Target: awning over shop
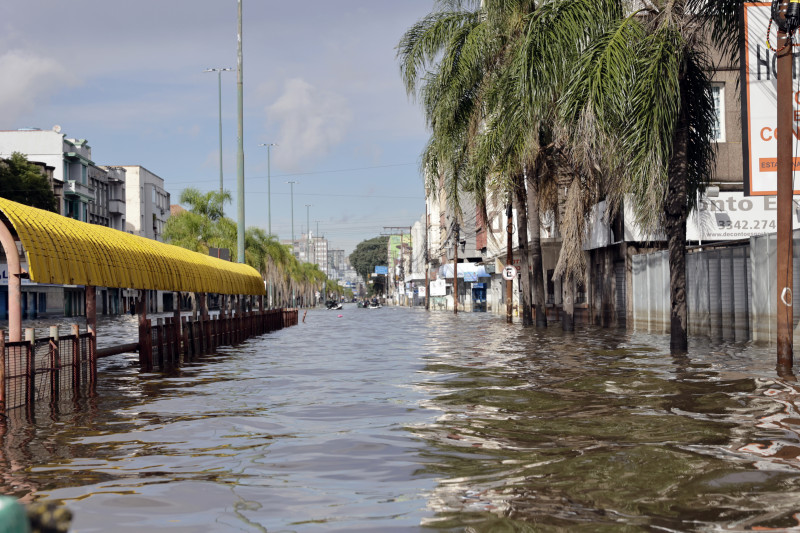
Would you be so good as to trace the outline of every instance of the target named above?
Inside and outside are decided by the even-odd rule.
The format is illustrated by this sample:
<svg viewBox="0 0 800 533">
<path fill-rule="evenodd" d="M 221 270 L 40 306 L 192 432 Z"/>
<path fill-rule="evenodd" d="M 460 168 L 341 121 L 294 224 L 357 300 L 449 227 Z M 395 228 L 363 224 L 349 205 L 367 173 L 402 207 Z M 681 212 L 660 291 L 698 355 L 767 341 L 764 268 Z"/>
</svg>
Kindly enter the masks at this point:
<svg viewBox="0 0 800 533">
<path fill-rule="evenodd" d="M 458 263 L 458 278 L 470 279 L 485 278 L 489 278 L 492 276 L 486 272 L 484 265 L 472 263 Z M 439 277 L 444 278 L 452 279 L 454 269 L 452 263 L 441 265 L 438 272 Z"/>
<path fill-rule="evenodd" d="M 113 229 L 82 222 L 0 198 L 0 223 L 5 223 L 9 230 L 17 235 L 25 249 L 29 277 L 33 282 L 66 285 L 80 285 L 137 289 L 248 295 L 263 295 L 265 291 L 261 275 L 251 266 L 226 261 Z"/>
</svg>

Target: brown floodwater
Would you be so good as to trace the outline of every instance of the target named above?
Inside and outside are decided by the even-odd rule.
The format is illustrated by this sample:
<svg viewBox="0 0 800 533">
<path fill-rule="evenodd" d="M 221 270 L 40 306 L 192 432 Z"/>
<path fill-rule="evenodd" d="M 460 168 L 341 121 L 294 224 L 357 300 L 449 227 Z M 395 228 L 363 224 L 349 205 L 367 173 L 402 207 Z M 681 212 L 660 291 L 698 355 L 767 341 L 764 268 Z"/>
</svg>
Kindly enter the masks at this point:
<svg viewBox="0 0 800 533">
<path fill-rule="evenodd" d="M 0 484 L 3 492 L 26 501 L 51 499 L 73 511 L 73 532 L 155 532 L 420 531 L 785 531 L 800 524 L 800 385 L 776 377 L 774 348 L 691 338 L 688 356 L 671 357 L 666 337 L 592 327 L 565 334 L 558 328 L 524 328 L 488 314 L 426 313 L 423 309 L 385 308 L 372 310 L 346 306 L 342 311 L 310 310 L 303 324 L 220 350 L 169 375 L 139 373 L 135 353 L 101 359 L 97 396 L 59 404 L 57 411 L 40 404 L 34 422 L 15 412 L 0 427 Z M 116 317 L 99 323 L 100 345 L 134 341 L 136 333 L 135 317 Z"/>
</svg>

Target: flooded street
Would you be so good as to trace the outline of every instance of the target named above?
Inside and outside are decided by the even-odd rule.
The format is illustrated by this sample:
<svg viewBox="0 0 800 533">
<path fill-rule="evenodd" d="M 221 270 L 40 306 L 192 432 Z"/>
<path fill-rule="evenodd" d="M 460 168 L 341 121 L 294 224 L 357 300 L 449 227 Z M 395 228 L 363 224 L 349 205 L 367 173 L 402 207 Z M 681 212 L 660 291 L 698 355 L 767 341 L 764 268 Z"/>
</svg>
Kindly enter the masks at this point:
<svg viewBox="0 0 800 533">
<path fill-rule="evenodd" d="M 310 310 L 302 324 L 260 337 L 183 367 L 175 375 L 140 374 L 135 353 L 100 360 L 98 396 L 59 406 L 58 414 L 42 404 L 32 424 L 19 412 L 0 428 L 2 491 L 28 501 L 39 498 L 59 501 L 74 511 L 73 532 L 238 531 L 708 531 L 785 530 L 797 525 L 800 508 L 800 386 L 776 379 L 774 348 L 691 339 L 688 357 L 670 357 L 667 337 L 589 328 L 565 335 L 557 325 L 545 330 L 506 324 L 503 318 L 485 314 L 428 313 L 420 309 L 390 308 L 368 310 L 349 305 L 340 311 Z M 136 341 L 135 317 L 119 317 L 99 324 L 100 346 Z"/>
</svg>

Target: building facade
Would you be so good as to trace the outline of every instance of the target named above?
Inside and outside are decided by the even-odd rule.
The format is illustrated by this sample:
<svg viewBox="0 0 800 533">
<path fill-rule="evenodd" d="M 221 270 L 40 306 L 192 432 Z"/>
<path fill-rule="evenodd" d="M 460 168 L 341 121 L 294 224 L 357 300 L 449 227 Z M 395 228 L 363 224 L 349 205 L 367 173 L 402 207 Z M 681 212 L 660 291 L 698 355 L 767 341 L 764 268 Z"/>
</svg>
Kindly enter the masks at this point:
<svg viewBox="0 0 800 533">
<path fill-rule="evenodd" d="M 125 186 L 126 220 L 125 231 L 147 238 L 163 242 L 163 233 L 166 222 L 170 215 L 170 194 L 164 189 L 164 179 L 143 167 L 136 165 L 118 167 L 125 171 Z"/>
</svg>

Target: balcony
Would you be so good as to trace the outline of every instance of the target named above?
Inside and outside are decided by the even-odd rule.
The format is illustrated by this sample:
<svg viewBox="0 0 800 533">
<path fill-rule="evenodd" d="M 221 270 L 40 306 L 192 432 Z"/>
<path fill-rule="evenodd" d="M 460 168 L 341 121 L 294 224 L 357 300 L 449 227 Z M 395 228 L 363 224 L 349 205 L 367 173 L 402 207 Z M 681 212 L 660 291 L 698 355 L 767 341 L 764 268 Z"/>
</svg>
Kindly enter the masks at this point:
<svg viewBox="0 0 800 533">
<path fill-rule="evenodd" d="M 88 186 L 74 180 L 69 180 L 64 183 L 63 192 L 64 196 L 76 196 L 85 200 L 93 200 L 95 196 L 94 189 Z"/>
<path fill-rule="evenodd" d="M 110 214 L 126 214 L 126 205 L 124 200 L 115 199 L 111 199 L 109 202 L 108 209 Z"/>
</svg>

